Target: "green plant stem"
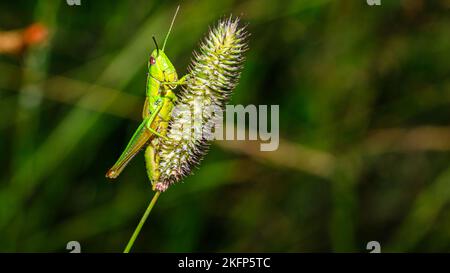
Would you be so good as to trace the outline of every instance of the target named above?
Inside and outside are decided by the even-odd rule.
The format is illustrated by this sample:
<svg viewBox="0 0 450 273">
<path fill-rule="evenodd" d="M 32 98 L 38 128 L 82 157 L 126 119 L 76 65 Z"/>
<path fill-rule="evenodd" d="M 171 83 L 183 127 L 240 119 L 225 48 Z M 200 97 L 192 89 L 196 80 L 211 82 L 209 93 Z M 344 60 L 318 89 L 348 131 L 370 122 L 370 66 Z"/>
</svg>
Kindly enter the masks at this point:
<svg viewBox="0 0 450 273">
<path fill-rule="evenodd" d="M 135 241 L 148 217 L 160 194 L 160 193 L 161 192 L 157 191 L 152 199 L 145 212 L 141 219 L 132 236 L 127 244 L 125 249 L 123 253 L 129 253 Z"/>
</svg>

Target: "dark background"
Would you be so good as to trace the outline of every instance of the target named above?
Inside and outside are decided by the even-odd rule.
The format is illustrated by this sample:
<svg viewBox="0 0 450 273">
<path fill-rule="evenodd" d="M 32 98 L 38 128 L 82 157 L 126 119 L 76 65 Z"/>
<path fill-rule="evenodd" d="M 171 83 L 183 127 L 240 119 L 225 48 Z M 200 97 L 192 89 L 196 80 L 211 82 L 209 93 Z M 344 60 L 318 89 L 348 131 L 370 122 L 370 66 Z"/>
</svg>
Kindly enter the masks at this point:
<svg viewBox="0 0 450 273">
<path fill-rule="evenodd" d="M 153 48 L 152 35 L 162 42 L 177 4 L 182 6 L 165 51 L 180 74 L 185 74 L 193 50 L 211 25 L 224 16 L 239 14 L 251 33 L 249 50 L 240 83 L 233 95 L 232 104 L 280 105 L 280 148 L 273 152 L 258 152 L 258 142 L 238 141 L 218 141 L 194 174 L 162 195 L 136 243 L 134 252 L 178 252 L 201 251 L 228 252 L 366 252 L 366 242 L 374 240 L 381 242 L 382 251 L 431 252 L 450 250 L 450 126 L 450 0 L 381 1 L 381 6 L 370 6 L 364 1 L 278 1 L 274 0 L 224 1 L 81 1 L 81 6 L 70 6 L 64 1 L 0 1 L 0 30 L 19 33 L 30 24 L 40 22 L 48 28 L 48 40 L 14 53 L 4 52 L 0 56 L 0 252 L 65 252 L 67 241 L 80 241 L 83 252 L 121 252 L 152 196 L 141 153 L 112 184 L 103 175 L 115 161 L 138 125 L 145 94 L 146 63 Z"/>
</svg>

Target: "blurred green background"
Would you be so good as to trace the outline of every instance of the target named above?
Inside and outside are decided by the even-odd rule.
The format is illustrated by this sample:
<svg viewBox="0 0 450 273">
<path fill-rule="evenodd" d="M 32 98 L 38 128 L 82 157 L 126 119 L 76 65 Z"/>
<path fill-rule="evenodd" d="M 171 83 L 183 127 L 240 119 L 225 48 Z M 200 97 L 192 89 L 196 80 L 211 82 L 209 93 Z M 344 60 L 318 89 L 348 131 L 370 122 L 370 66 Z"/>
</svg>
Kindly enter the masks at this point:
<svg viewBox="0 0 450 273">
<path fill-rule="evenodd" d="M 83 252 L 121 252 L 152 196 L 142 154 L 136 157 L 116 181 L 111 182 L 104 177 L 106 171 L 116 160 L 138 124 L 144 99 L 147 59 L 153 47 L 152 35 L 162 41 L 177 5 L 181 4 L 180 12 L 165 51 L 180 74 L 184 74 L 194 49 L 210 25 L 223 16 L 240 15 L 251 33 L 249 50 L 240 83 L 233 96 L 232 104 L 280 105 L 280 148 L 273 152 L 260 152 L 258 142 L 238 141 L 215 142 L 199 169 L 182 183 L 174 186 L 161 196 L 133 249 L 140 252 L 366 252 L 367 241 L 380 241 L 382 251 L 421 252 L 450 251 L 450 0 L 381 1 L 381 6 L 370 6 L 364 1 L 278 1 L 274 0 L 224 1 L 81 1 L 81 6 L 70 6 L 64 1 L 0 1 L 0 34 L 19 32 L 37 21 L 48 27 L 48 40 L 13 53 L 5 52 L 0 55 L 0 252 L 66 252 L 67 241 L 80 241 Z"/>
</svg>

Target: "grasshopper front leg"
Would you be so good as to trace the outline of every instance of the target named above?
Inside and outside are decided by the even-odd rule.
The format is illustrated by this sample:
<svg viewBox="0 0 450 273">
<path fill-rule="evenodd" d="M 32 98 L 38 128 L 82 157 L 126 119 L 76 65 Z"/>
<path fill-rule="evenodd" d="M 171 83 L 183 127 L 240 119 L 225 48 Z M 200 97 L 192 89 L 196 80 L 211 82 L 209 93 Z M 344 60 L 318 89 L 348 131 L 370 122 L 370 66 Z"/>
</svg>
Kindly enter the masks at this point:
<svg viewBox="0 0 450 273">
<path fill-rule="evenodd" d="M 176 81 L 168 82 L 161 82 L 161 85 L 175 85 L 173 86 L 182 85 L 186 85 L 188 82 L 189 78 L 189 74 L 184 75 L 183 77 Z M 175 88 L 174 86 L 173 88 Z"/>
</svg>

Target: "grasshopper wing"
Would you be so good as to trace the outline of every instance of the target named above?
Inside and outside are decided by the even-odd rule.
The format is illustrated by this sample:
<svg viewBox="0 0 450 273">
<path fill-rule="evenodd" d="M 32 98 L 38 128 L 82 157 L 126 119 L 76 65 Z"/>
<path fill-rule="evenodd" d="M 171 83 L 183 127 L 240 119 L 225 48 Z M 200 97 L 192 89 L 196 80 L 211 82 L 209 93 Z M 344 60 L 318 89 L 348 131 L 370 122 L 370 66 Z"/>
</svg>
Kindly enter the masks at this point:
<svg viewBox="0 0 450 273">
<path fill-rule="evenodd" d="M 136 131 L 123 152 L 117 161 L 113 166 L 106 174 L 106 177 L 116 179 L 126 166 L 131 160 L 143 147 L 149 140 L 153 134 L 146 128 L 146 124 L 147 120 L 145 119 L 140 125 Z"/>
</svg>

